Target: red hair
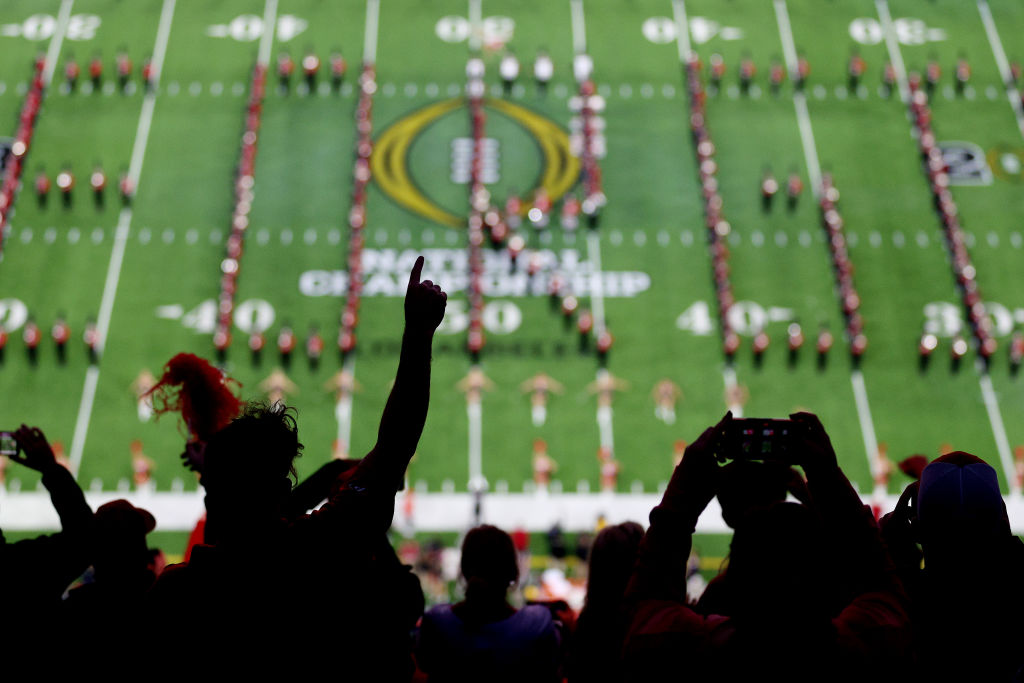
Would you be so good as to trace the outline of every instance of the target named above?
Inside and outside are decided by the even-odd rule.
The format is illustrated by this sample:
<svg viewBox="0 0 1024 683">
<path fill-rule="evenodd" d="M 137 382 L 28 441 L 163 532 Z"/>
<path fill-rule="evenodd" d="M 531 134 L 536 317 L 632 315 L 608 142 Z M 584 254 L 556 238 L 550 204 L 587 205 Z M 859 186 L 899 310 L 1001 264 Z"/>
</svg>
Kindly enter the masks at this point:
<svg viewBox="0 0 1024 683">
<path fill-rule="evenodd" d="M 203 359 L 193 354 L 179 353 L 168 362 L 159 381 L 146 395 L 151 396 L 154 409 L 158 415 L 169 412 L 180 412 L 184 421 L 192 436 L 204 442 L 237 417 L 244 405 L 243 401 L 235 395 L 235 389 L 241 386 L 237 381 L 227 376 Z"/>
</svg>

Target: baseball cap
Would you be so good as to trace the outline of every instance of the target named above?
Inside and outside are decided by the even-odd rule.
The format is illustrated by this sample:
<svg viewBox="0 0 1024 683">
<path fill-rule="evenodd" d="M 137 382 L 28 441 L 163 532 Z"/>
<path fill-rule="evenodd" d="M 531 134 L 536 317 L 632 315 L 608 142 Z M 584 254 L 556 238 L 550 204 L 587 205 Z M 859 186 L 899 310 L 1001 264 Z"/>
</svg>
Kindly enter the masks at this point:
<svg viewBox="0 0 1024 683">
<path fill-rule="evenodd" d="M 923 469 L 917 503 L 917 516 L 924 529 L 935 531 L 956 531 L 993 536 L 1010 535 L 1010 530 L 1006 507 L 1000 492 L 997 474 L 993 468 L 976 456 L 961 451 L 957 451 L 938 458 Z"/>
</svg>

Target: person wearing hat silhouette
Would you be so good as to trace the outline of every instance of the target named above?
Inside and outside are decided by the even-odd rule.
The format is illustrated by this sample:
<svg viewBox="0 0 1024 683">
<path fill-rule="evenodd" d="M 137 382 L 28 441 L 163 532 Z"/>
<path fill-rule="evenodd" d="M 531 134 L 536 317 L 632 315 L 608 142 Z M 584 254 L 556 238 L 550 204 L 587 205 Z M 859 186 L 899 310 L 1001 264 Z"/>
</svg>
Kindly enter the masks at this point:
<svg viewBox="0 0 1024 683">
<path fill-rule="evenodd" d="M 996 470 L 976 456 L 958 450 L 935 459 L 922 470 L 919 482 L 912 482 L 901 496 L 895 510 L 881 520 L 884 539 L 910 597 L 918 673 L 926 680 L 1016 680 L 1024 663 L 1024 651 L 1018 646 L 1024 636 L 1024 628 L 1019 619 L 1006 618 L 1024 608 L 1024 589 L 1019 578 L 1024 574 L 1024 543 L 1012 533 Z"/>
</svg>

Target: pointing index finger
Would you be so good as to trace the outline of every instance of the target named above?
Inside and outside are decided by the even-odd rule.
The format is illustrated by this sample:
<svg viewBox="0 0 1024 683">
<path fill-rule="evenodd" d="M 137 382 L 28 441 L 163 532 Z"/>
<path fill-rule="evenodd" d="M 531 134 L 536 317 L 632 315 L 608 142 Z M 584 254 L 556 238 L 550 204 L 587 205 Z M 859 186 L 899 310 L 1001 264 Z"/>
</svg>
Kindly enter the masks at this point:
<svg viewBox="0 0 1024 683">
<path fill-rule="evenodd" d="M 417 259 L 412 269 L 409 280 L 408 288 L 410 289 L 419 283 L 423 265 L 424 263 L 424 258 L 421 254 Z"/>
</svg>

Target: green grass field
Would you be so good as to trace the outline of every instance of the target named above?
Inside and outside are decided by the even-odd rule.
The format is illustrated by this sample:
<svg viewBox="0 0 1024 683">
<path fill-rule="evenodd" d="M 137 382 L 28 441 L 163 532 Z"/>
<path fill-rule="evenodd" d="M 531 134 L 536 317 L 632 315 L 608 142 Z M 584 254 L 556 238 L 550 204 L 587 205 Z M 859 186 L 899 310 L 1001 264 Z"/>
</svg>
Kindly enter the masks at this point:
<svg viewBox="0 0 1024 683">
<path fill-rule="evenodd" d="M 522 117 L 488 103 L 487 136 L 497 141 L 500 160 L 491 192 L 501 205 L 510 188 L 529 192 L 547 170 L 542 144 L 527 121 L 570 129 L 573 53 L 584 39 L 605 109 L 607 154 L 601 161 L 607 203 L 598 233 L 602 271 L 646 274 L 650 286 L 630 297 L 606 285 L 603 312 L 615 339 L 607 369 L 629 385 L 614 398 L 611 436 L 622 469 L 617 490 L 654 492 L 670 476 L 674 441 L 692 439 L 724 414 L 726 372 L 718 327 L 699 325 L 701 312 L 716 313 L 677 34 L 685 12 L 692 46 L 705 65 L 718 52 L 729 67 L 721 91 L 708 95 L 707 112 L 730 235 L 732 278 L 744 340 L 735 362 L 735 379 L 749 394 L 745 415 L 781 417 L 801 408 L 820 414 L 849 476 L 864 493 L 872 491 L 873 440 L 887 444 L 891 461 L 919 451 L 934 458 L 945 444 L 976 453 L 994 465 L 1009 492 L 1013 447 L 1024 442 L 1024 383 L 1009 372 L 1009 333 L 1024 321 L 1022 228 L 1024 143 L 978 6 L 974 2 L 891 0 L 895 41 L 887 45 L 878 5 L 864 0 L 775 3 L 768 0 L 588 2 L 576 26 L 569 2 L 482 0 L 479 21 L 491 98 L 502 100 L 498 68 L 503 43 L 518 54 L 523 70 L 510 98 Z M 197 488 L 178 460 L 183 436 L 173 418 L 140 423 L 131 384 L 144 368 L 156 373 L 179 350 L 214 357 L 205 304 L 217 297 L 248 85 L 267 8 L 261 1 L 65 0 L 63 25 L 59 0 L 7 0 L 0 9 L 0 118 L 12 135 L 35 54 L 59 49 L 56 72 L 41 112 L 0 265 L 0 318 L 12 332 L 1 367 L 0 428 L 36 423 L 71 454 L 83 486 L 114 492 L 131 480 L 130 443 L 139 438 L 154 461 L 156 491 Z M 278 362 L 274 341 L 283 323 L 292 324 L 301 342 L 310 324 L 319 325 L 328 347 L 319 369 L 309 370 L 300 350 L 289 369 L 305 452 L 298 469 L 307 474 L 329 458 L 339 431 L 334 394 L 324 386 L 342 365 L 334 343 L 345 298 L 339 291 L 302 285 L 346 269 L 358 71 L 366 40 L 366 1 L 279 0 L 256 168 L 255 196 L 236 300 L 242 306 L 226 369 L 252 398 Z M 416 213 L 375 183 L 368 196 L 365 259 L 368 278 L 358 330 L 350 450 L 355 456 L 371 448 L 397 360 L 403 278 L 413 254 L 428 250 L 427 276 L 449 283 L 450 314 L 435 343 L 430 416 L 408 479 L 436 492 L 446 485 L 465 492 L 469 477 L 467 400 L 455 386 L 470 368 L 464 325 L 466 231 Z M 599 489 L 597 401 L 587 390 L 599 365 L 541 296 L 485 296 L 490 312 L 481 368 L 495 385 L 482 399 L 482 472 L 490 484 L 517 493 L 531 477 L 532 441 L 546 439 L 564 490 Z M 956 373 L 950 368 L 950 338 L 964 316 L 903 102 L 880 94 L 882 68 L 894 46 L 910 71 L 936 58 L 944 72 L 932 105 L 938 139 L 973 143 L 986 153 L 992 182 L 954 188 L 983 295 L 996 319 L 1000 349 L 987 376 L 975 368 L 973 350 Z M 375 55 L 374 139 L 434 103 L 463 97 L 473 24 L 466 2 L 385 2 L 380 5 Z M 405 190 L 460 218 L 469 211 L 466 184 L 452 181 L 452 140 L 470 136 L 469 110 L 460 102 L 404 141 Z M 852 367 L 808 162 L 834 174 L 870 344 L 857 373 Z M 341 92 L 279 93 L 274 64 L 283 50 L 298 58 L 311 48 L 320 56 L 325 85 L 330 51 L 341 48 L 350 66 Z M 769 64 L 786 59 L 779 12 L 788 14 L 795 48 L 812 64 L 806 102 L 815 148 L 808 150 L 788 78 L 777 97 L 768 93 Z M 133 94 L 65 92 L 64 63 L 102 54 L 109 84 L 119 48 L 135 62 Z M 558 203 L 546 233 L 523 228 L 530 249 L 550 250 L 561 262 L 595 262 L 585 226 L 570 234 L 558 227 Z M 40 165 L 52 176 L 67 162 L 79 177 L 73 209 L 38 207 L 31 183 Z M 1024 8 L 1009 0 L 992 0 L 991 12 L 1008 59 L 1024 59 Z M 772 212 L 762 212 L 759 185 L 767 165 L 782 182 L 795 169 L 807 186 L 794 212 L 777 196 Z M 566 387 L 550 400 L 545 425 L 535 427 L 520 383 L 543 371 Z M 87 316 L 110 317 L 102 361 L 90 371 L 81 335 Z M 683 389 L 674 425 L 656 419 L 651 390 L 664 377 Z M 157 92 L 147 112 L 138 72 L 143 58 L 166 50 Z M 26 310 L 45 333 L 38 365 L 29 364 L 17 324 Z M 135 162 L 141 169 L 132 212 L 120 213 L 116 174 Z M 62 311 L 73 329 L 67 364 L 58 364 L 48 328 Z M 245 332 L 262 313 L 270 321 L 262 364 L 252 364 Z M 546 96 L 536 93 L 531 61 L 542 47 L 553 59 L 556 72 Z M 941 343 L 926 371 L 919 371 L 917 342 L 926 323 L 935 324 Z M 104 210 L 94 208 L 87 175 L 98 161 L 111 178 Z M 855 48 L 868 63 L 861 93 L 847 93 L 846 64 Z M 795 318 L 808 339 L 795 366 L 787 364 L 786 325 Z M 754 363 L 749 334 L 763 316 L 772 342 L 760 366 Z M 837 337 L 824 370 L 815 363 L 814 339 L 824 323 Z M 974 69 L 968 94 L 953 95 L 953 65 L 962 54 Z M 750 95 L 738 94 L 737 67 L 745 54 L 759 67 Z M 30 472 L 8 467 L 7 491 L 35 489 Z M 892 494 L 908 482 L 898 471 L 888 483 Z"/>
</svg>

